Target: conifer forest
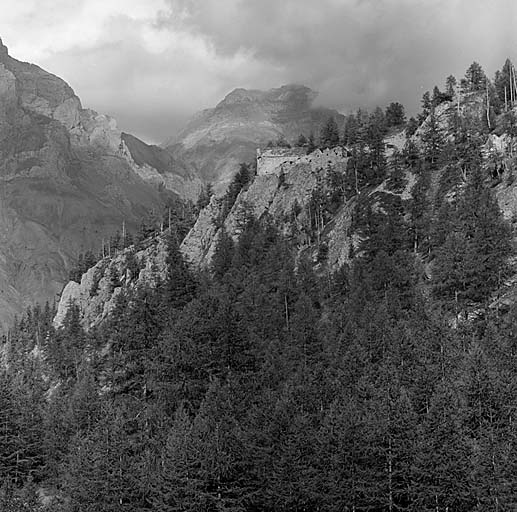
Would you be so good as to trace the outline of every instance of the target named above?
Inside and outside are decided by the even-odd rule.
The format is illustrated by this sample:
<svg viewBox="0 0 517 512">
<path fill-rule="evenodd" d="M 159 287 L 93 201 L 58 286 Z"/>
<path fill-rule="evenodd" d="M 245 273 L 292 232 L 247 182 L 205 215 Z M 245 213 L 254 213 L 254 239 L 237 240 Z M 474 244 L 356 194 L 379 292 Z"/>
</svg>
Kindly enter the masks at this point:
<svg viewBox="0 0 517 512">
<path fill-rule="evenodd" d="M 515 225 L 501 210 L 494 191 L 512 184 L 517 170 L 517 118 L 514 69 L 509 59 L 491 80 L 478 63 L 471 64 L 461 81 L 452 76 L 423 96 L 420 112 L 408 120 L 402 103 L 348 114 L 339 125 L 333 117 L 296 140 L 274 141 L 269 147 L 294 146 L 307 152 L 340 146 L 348 155 L 345 171 L 326 168 L 307 205 L 298 207 L 291 217 L 306 216 L 304 242 L 273 215 L 254 216 L 252 207 L 242 208 L 237 231 L 228 232 L 224 219 L 257 178 L 254 162 L 244 162 L 224 193 L 215 202 L 207 185 L 196 202 L 177 199 L 142 219 L 140 230 L 115 234 L 99 255 L 98 245 L 79 257 L 69 279 L 78 283 L 87 270 L 122 253 L 129 254 L 127 268 L 110 275 L 112 289 L 120 288 L 113 307 L 95 326 L 86 324 L 81 306 L 71 300 L 60 325 L 55 322 L 57 303 L 35 304 L 18 317 L 2 338 L 0 382 L 0 510 L 7 512 L 401 512 L 517 511 L 517 300 L 499 300 L 515 275 Z M 202 211 L 218 203 L 220 236 L 209 266 L 198 269 L 186 260 L 180 246 Z M 325 228 L 344 207 L 352 211 L 349 234 L 354 240 L 344 263 L 331 269 Z M 166 274 L 133 287 L 122 285 L 143 268 L 135 253 L 160 241 L 166 248 Z M 507 152 L 493 156 L 485 149 L 492 135 L 505 139 Z M 388 152 L 385 138 L 397 131 L 403 134 L 402 148 Z M 282 174 L 277 189 L 293 187 Z"/>
</svg>

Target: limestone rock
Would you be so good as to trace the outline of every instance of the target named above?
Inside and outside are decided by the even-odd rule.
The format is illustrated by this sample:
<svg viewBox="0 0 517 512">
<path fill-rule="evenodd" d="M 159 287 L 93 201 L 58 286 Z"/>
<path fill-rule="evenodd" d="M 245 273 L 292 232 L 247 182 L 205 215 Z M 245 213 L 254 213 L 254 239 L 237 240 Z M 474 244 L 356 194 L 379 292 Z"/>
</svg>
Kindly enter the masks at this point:
<svg viewBox="0 0 517 512">
<path fill-rule="evenodd" d="M 218 232 L 219 230 L 218 223 L 221 207 L 221 200 L 214 195 L 211 199 L 210 204 L 200 212 L 195 224 L 186 237 L 181 246 L 182 253 L 187 261 L 194 267 L 209 267 L 217 241 Z"/>
<path fill-rule="evenodd" d="M 340 149 L 324 151 L 318 150 L 310 154 L 297 157 L 293 154 L 293 161 L 284 161 L 280 164 L 281 170 L 267 168 L 262 174 L 257 175 L 249 187 L 241 191 L 226 219 L 221 219 L 222 200 L 214 196 L 208 206 L 201 212 L 197 221 L 181 245 L 181 250 L 185 257 L 194 267 L 209 268 L 223 227 L 234 240 L 238 239 L 244 216 L 250 213 L 258 220 L 268 214 L 286 236 L 295 237 L 300 247 L 307 245 L 307 208 L 316 187 L 323 182 L 329 166 L 340 172 L 345 172 L 348 156 Z M 342 257 L 336 256 L 335 262 L 342 261 Z"/>
<path fill-rule="evenodd" d="M 115 306 L 118 295 L 124 290 L 134 289 L 140 286 L 153 286 L 167 278 L 167 250 L 165 241 L 161 236 L 154 239 L 149 240 L 146 247 L 138 251 L 132 246 L 120 252 L 111 258 L 104 258 L 82 275 L 80 284 L 70 280 L 62 292 L 54 322 L 56 329 L 62 325 L 71 304 L 75 304 L 79 307 L 82 325 L 87 330 L 98 325 L 109 316 Z M 136 262 L 137 269 L 133 268 Z M 130 264 L 130 260 L 134 262 Z"/>
<path fill-rule="evenodd" d="M 57 328 L 63 324 L 67 311 L 70 304 L 80 304 L 83 302 L 83 298 L 82 289 L 80 284 L 74 281 L 70 281 L 65 287 L 62 292 L 56 315 L 54 318 L 54 324 Z"/>
<path fill-rule="evenodd" d="M 161 185 L 183 197 L 195 201 L 199 195 L 202 188 L 202 183 L 199 177 L 193 172 L 191 168 L 182 162 L 177 160 L 168 152 L 158 146 L 146 144 L 130 134 L 122 133 L 119 149 L 133 170 L 147 182 L 155 184 L 159 186 Z"/>
</svg>

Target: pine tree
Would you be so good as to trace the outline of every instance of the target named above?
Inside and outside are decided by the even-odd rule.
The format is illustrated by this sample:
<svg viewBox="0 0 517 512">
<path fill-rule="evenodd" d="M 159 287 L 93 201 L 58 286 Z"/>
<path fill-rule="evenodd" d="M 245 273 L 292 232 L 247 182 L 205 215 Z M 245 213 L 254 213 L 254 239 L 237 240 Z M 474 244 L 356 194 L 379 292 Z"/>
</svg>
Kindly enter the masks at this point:
<svg viewBox="0 0 517 512">
<path fill-rule="evenodd" d="M 422 122 L 430 113 L 432 108 L 432 104 L 431 95 L 429 91 L 427 91 L 423 94 L 421 102 L 422 106 L 422 111 L 419 115 L 418 117 L 420 122 Z"/>
<path fill-rule="evenodd" d="M 183 257 L 180 250 L 178 241 L 172 232 L 169 232 L 166 237 L 167 253 L 166 264 L 167 262 L 167 276 L 163 287 L 165 307 L 171 309 L 179 309 L 185 306 L 195 295 L 196 284 L 194 278 Z"/>
<path fill-rule="evenodd" d="M 403 105 L 397 102 L 392 102 L 386 109 L 385 115 L 387 127 L 400 126 L 405 123 L 405 113 Z"/>
<path fill-rule="evenodd" d="M 415 462 L 413 466 L 412 477 L 414 484 L 413 497 L 415 510 L 472 510 L 475 505 L 474 490 L 471 478 L 471 461 L 472 453 L 462 426 L 464 409 L 460 398 L 453 388 L 450 382 L 441 382 L 434 394 L 430 408 L 418 433 Z"/>
<path fill-rule="evenodd" d="M 222 278 L 231 267 L 234 254 L 234 245 L 233 240 L 223 227 L 221 230 L 214 255 L 212 261 L 212 271 L 215 277 Z"/>
<path fill-rule="evenodd" d="M 424 130 L 422 134 L 422 140 L 425 150 L 424 154 L 426 159 L 430 164 L 432 168 L 436 168 L 439 160 L 444 143 L 443 134 L 434 109 L 432 109 L 425 125 L 424 126 Z"/>
<path fill-rule="evenodd" d="M 484 90 L 486 86 L 487 78 L 482 68 L 479 63 L 473 62 L 467 70 L 465 74 L 465 78 L 464 87 L 466 87 L 466 92 L 471 92 L 480 91 Z"/>
<path fill-rule="evenodd" d="M 10 485 L 11 481 L 15 486 L 19 484 L 21 477 L 18 460 L 20 447 L 19 442 L 19 433 L 17 421 L 18 412 L 16 403 L 14 399 L 13 392 L 9 378 L 5 371 L 0 374 L 0 479 Z"/>
<path fill-rule="evenodd" d="M 369 180 L 373 183 L 379 183 L 384 177 L 386 170 L 386 163 L 384 138 L 387 132 L 386 120 L 383 112 L 380 108 L 376 108 L 372 114 L 368 118 L 366 142 L 368 149 L 368 165 L 371 170 Z"/>
<path fill-rule="evenodd" d="M 513 82 L 513 73 L 512 68 L 513 64 L 509 58 L 507 58 L 501 70 L 496 71 L 494 82 L 495 91 L 501 104 L 505 105 L 506 110 L 510 104 L 512 98 L 515 98 L 515 85 Z"/>
<path fill-rule="evenodd" d="M 472 170 L 458 207 L 452 231 L 447 237 L 443 246 L 440 250 L 434 265 L 434 287 L 436 295 L 450 301 L 454 300 L 457 305 L 470 301 L 479 302 L 486 300 L 502 281 L 505 274 L 506 259 L 510 251 L 510 238 L 509 229 L 502 217 L 497 203 L 490 190 L 485 183 L 481 168 L 477 167 Z"/>
<path fill-rule="evenodd" d="M 232 208 L 241 190 L 246 187 L 252 181 L 253 177 L 252 170 L 249 165 L 245 163 L 241 163 L 238 172 L 233 178 L 222 201 L 223 206 L 221 210 L 219 222 L 222 224 Z"/>
<path fill-rule="evenodd" d="M 411 117 L 408 121 L 406 128 L 406 137 L 408 138 L 415 134 L 416 130 L 417 130 L 419 125 L 417 120 L 413 117 Z"/>
<path fill-rule="evenodd" d="M 185 512 L 199 510 L 206 505 L 204 493 L 205 485 L 199 473 L 200 455 L 198 441 L 193 430 L 192 422 L 184 408 L 181 405 L 175 413 L 174 420 L 171 426 L 162 450 L 160 468 L 153 484 L 152 499 L 153 505 L 158 512 L 177 511 Z"/>
<path fill-rule="evenodd" d="M 320 134 L 320 144 L 324 147 L 333 147 L 339 144 L 340 140 L 338 126 L 334 117 L 329 117 L 326 123 L 323 127 Z"/>
<path fill-rule="evenodd" d="M 344 144 L 349 146 L 353 145 L 357 142 L 358 130 L 358 121 L 353 113 L 345 117 L 343 139 Z"/>
<path fill-rule="evenodd" d="M 120 410 L 111 410 L 113 404 L 106 403 L 95 429 L 87 434 L 76 435 L 71 444 L 64 485 L 64 489 L 70 497 L 72 508 L 78 510 L 102 510 L 107 512 L 136 509 L 141 504 L 138 494 L 138 489 L 133 484 L 131 470 L 132 447 L 124 428 L 124 417 Z"/>
<path fill-rule="evenodd" d="M 435 107 L 439 105 L 441 103 L 442 99 L 442 93 L 438 87 L 438 86 L 435 85 L 433 89 L 432 102 L 432 106 Z"/>
<path fill-rule="evenodd" d="M 213 189 L 211 183 L 206 183 L 208 184 L 204 185 L 199 195 L 196 205 L 196 210 L 199 212 L 208 205 L 213 194 Z"/>
<path fill-rule="evenodd" d="M 408 205 L 408 212 L 410 216 L 409 227 L 414 251 L 424 252 L 429 249 L 430 239 L 430 207 L 428 199 L 428 193 L 430 177 L 430 173 L 423 173 L 417 180 L 411 191 L 411 198 Z"/>
<path fill-rule="evenodd" d="M 320 465 L 323 474 L 321 480 L 322 490 L 321 494 L 326 507 L 331 511 L 348 510 L 359 510 L 359 507 L 364 506 L 364 495 L 366 491 L 364 483 L 365 475 L 368 471 L 364 463 L 364 450 L 366 449 L 364 420 L 361 411 L 361 405 L 354 396 L 347 396 L 344 391 L 340 397 L 335 400 L 328 409 L 322 422 L 320 435 L 317 436 L 318 442 L 317 452 L 321 460 Z"/>
<path fill-rule="evenodd" d="M 445 90 L 446 94 L 452 98 L 454 97 L 455 93 L 455 89 L 457 84 L 457 80 L 456 79 L 453 75 L 449 75 L 446 80 L 445 85 Z"/>
</svg>

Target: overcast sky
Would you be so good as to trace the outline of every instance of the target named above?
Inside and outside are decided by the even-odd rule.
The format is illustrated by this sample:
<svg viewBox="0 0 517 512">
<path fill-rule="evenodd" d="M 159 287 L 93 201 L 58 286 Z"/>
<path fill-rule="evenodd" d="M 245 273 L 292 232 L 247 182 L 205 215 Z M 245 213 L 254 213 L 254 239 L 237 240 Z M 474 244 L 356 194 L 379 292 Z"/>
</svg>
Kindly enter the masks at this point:
<svg viewBox="0 0 517 512">
<path fill-rule="evenodd" d="M 510 0 L 0 0 L 0 35 L 13 57 L 35 63 L 67 80 L 82 99 L 83 105 L 116 117 L 122 129 L 138 135 L 148 142 L 161 142 L 173 133 L 197 110 L 213 106 L 235 87 L 270 88 L 293 82 L 305 84 L 320 92 L 318 103 L 346 112 L 360 106 L 373 107 L 395 101 L 402 101 L 409 111 L 415 110 L 424 91 L 442 83 L 448 74 L 462 75 L 472 61 L 477 59 L 490 76 L 503 64 L 506 57 L 517 57 L 517 1 Z"/>
</svg>

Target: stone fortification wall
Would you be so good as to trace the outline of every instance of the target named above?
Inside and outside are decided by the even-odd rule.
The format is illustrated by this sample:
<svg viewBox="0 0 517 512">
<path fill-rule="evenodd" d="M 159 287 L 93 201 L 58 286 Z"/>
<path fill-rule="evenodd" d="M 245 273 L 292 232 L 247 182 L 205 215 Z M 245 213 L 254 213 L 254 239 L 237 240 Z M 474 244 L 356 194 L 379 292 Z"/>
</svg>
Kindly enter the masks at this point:
<svg viewBox="0 0 517 512">
<path fill-rule="evenodd" d="M 279 174 L 282 164 L 294 164 L 298 159 L 306 154 L 306 148 L 272 148 L 263 150 L 257 148 L 257 174 L 260 175 Z"/>
<path fill-rule="evenodd" d="M 346 160 L 347 156 L 347 152 L 341 147 L 334 147 L 321 150 L 317 149 L 313 152 L 305 157 L 306 161 L 310 164 L 313 170 L 325 169 L 329 166 L 335 166 L 342 163 Z"/>
<path fill-rule="evenodd" d="M 292 165 L 303 164 L 309 164 L 314 171 L 343 163 L 347 158 L 346 150 L 340 147 L 335 148 L 317 149 L 307 156 L 305 148 L 275 148 L 264 150 L 257 149 L 257 175 L 269 175 L 273 174 L 278 175 L 282 173 L 288 172 Z"/>
</svg>

